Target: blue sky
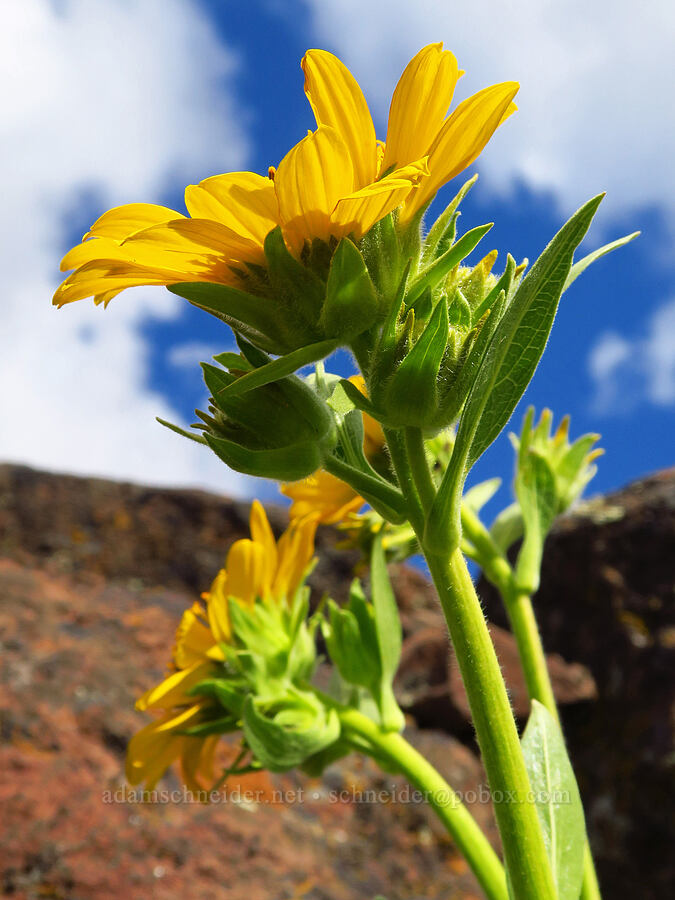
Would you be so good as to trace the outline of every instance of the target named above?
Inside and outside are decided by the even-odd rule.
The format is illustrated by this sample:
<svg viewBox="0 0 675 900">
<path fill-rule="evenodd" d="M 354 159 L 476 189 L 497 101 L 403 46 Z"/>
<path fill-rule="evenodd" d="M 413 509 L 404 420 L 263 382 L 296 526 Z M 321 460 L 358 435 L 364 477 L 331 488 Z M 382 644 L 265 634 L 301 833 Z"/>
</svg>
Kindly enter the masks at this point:
<svg viewBox="0 0 675 900">
<path fill-rule="evenodd" d="M 160 289 L 140 289 L 118 298 L 105 312 L 84 302 L 57 312 L 49 307 L 61 253 L 109 206 L 140 199 L 181 208 L 183 186 L 218 172 L 244 168 L 265 173 L 313 124 L 298 63 L 306 48 L 317 45 L 338 53 L 360 79 L 383 138 L 390 94 L 405 63 L 425 42 L 443 40 L 467 71 L 460 97 L 497 80 L 521 80 L 520 107 L 473 168 L 481 177 L 463 207 L 462 227 L 496 221 L 485 247 L 533 260 L 567 216 L 592 194 L 608 189 L 602 212 L 589 237 L 586 249 L 640 228 L 642 238 L 592 267 L 564 297 L 547 351 L 525 400 L 572 416 L 572 435 L 598 430 L 606 451 L 591 490 L 607 490 L 673 462 L 673 412 L 675 405 L 675 299 L 672 245 L 675 205 L 672 165 L 675 130 L 671 112 L 673 13 L 668 3 L 652 0 L 637 23 L 629 3 L 526 0 L 514 7 L 483 0 L 445 4 L 423 0 L 412 15 L 408 1 L 301 0 L 236 3 L 213 0 L 59 0 L 24 0 L 8 13 L 0 64 L 23 90 L 2 98 L 5 294 L 0 349 L 1 395 L 0 458 L 53 469 L 174 485 L 196 485 L 241 495 L 270 491 L 226 471 L 208 452 L 170 435 L 153 422 L 156 415 L 187 423 L 205 398 L 197 362 L 232 343 L 228 331 Z M 512 456 L 504 435 L 477 466 L 476 477 L 511 476 Z"/>
</svg>

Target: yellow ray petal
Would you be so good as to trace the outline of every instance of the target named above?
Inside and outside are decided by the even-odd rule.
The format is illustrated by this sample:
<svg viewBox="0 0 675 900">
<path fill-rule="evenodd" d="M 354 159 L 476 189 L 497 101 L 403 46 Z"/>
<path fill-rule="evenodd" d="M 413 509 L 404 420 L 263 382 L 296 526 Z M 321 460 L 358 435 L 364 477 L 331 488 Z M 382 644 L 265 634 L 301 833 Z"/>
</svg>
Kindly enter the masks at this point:
<svg viewBox="0 0 675 900">
<path fill-rule="evenodd" d="M 402 205 L 410 193 L 421 180 L 429 175 L 426 158 L 396 170 L 389 175 L 339 200 L 332 217 L 335 224 L 334 231 L 336 237 L 353 233 L 357 239 L 361 237 L 377 222 L 393 210 Z"/>
<path fill-rule="evenodd" d="M 141 710 L 157 708 L 169 709 L 173 707 L 193 701 L 195 699 L 188 696 L 187 692 L 206 677 L 212 669 L 212 664 L 206 660 L 195 664 L 187 669 L 180 670 L 171 674 L 159 684 L 144 693 L 136 703 L 136 709 Z"/>
<path fill-rule="evenodd" d="M 434 43 L 421 49 L 406 67 L 394 92 L 390 109 L 387 136 L 382 171 L 386 171 L 393 166 L 402 166 L 425 155 L 443 124 L 446 115 L 450 106 L 459 74 L 457 60 L 450 51 L 444 51 L 442 43 Z"/>
<path fill-rule="evenodd" d="M 216 780 L 213 765 L 214 753 L 219 740 L 219 735 L 215 734 L 204 738 L 193 737 L 189 738 L 184 742 L 181 754 L 181 773 L 184 784 L 194 795 L 199 796 L 205 793 Z"/>
<path fill-rule="evenodd" d="M 517 82 L 504 82 L 484 89 L 461 103 L 448 118 L 429 151 L 429 161 L 430 177 L 423 182 L 407 203 L 400 219 L 406 221 L 432 198 L 438 189 L 470 165 L 480 154 L 496 129 L 511 112 L 512 101 L 519 88 Z"/>
<path fill-rule="evenodd" d="M 314 537 L 318 521 L 317 516 L 313 514 L 300 519 L 294 519 L 279 540 L 278 546 L 279 562 L 273 588 L 273 598 L 280 600 L 291 597 L 295 592 L 301 583 L 314 554 Z"/>
<path fill-rule="evenodd" d="M 265 571 L 263 578 L 264 585 L 263 592 L 264 597 L 269 596 L 277 566 L 278 557 L 276 541 L 262 504 L 258 501 L 254 500 L 251 507 L 250 518 L 250 531 L 252 540 L 262 548 Z"/>
<path fill-rule="evenodd" d="M 317 124 L 334 128 L 346 146 L 353 162 L 355 182 L 348 190 L 358 189 L 375 180 L 377 171 L 377 157 L 375 128 L 364 96 L 357 82 L 344 64 L 335 56 L 325 50 L 308 50 L 301 63 L 305 76 L 304 89 L 314 112 Z"/>
<path fill-rule="evenodd" d="M 279 213 L 274 184 L 271 179 L 249 172 L 236 172 L 211 177 L 195 185 L 187 186 L 185 193 L 186 206 L 192 218 L 212 219 L 230 228 L 236 233 L 261 245 L 266 236 L 279 222 Z"/>
<path fill-rule="evenodd" d="M 265 577 L 266 573 L 265 554 L 263 546 L 247 539 L 242 539 L 235 542 L 231 547 L 228 553 L 226 562 L 227 580 L 226 587 L 227 595 L 236 599 L 247 605 L 252 605 L 257 597 L 262 597 L 265 592 Z"/>
<path fill-rule="evenodd" d="M 292 521 L 310 515 L 316 516 L 319 523 L 332 524 L 342 521 L 350 512 L 358 512 L 365 502 L 351 487 L 325 471 L 321 470 L 301 481 L 281 485 L 281 492 L 293 501 L 290 511 Z"/>
<path fill-rule="evenodd" d="M 205 660 L 216 644 L 214 636 L 207 624 L 204 611 L 199 603 L 194 603 L 191 608 L 184 612 L 176 632 L 175 643 L 173 655 L 174 662 L 178 669 L 185 669 Z"/>
<path fill-rule="evenodd" d="M 207 615 L 210 629 L 218 643 L 227 643 L 231 636 L 231 627 L 229 617 L 227 593 L 227 573 L 225 569 L 221 569 L 214 580 L 210 590 L 206 595 L 202 595 L 207 602 Z"/>
<path fill-rule="evenodd" d="M 137 231 L 153 225 L 184 217 L 181 213 L 160 205 L 143 203 L 134 203 L 116 207 L 106 212 L 98 218 L 82 240 L 92 236 L 110 238 L 114 240 L 122 240 Z"/>
<path fill-rule="evenodd" d="M 244 237 L 225 225 L 206 219 L 182 219 L 155 225 L 138 232 L 126 239 L 121 246 L 126 249 L 138 251 L 148 248 L 154 248 L 160 253 L 187 253 L 195 257 L 216 256 L 222 260 L 238 260 L 263 261 L 262 245 L 254 240 Z M 170 256 L 162 256 L 162 260 L 170 259 Z"/>
<path fill-rule="evenodd" d="M 318 238 L 326 241 L 333 232 L 330 216 L 340 198 L 349 194 L 353 188 L 353 166 L 347 147 L 335 130 L 321 125 L 315 132 L 311 132 L 290 151 L 280 163 L 275 176 L 275 184 L 284 236 L 291 249 L 298 254 L 306 239 Z"/>
</svg>

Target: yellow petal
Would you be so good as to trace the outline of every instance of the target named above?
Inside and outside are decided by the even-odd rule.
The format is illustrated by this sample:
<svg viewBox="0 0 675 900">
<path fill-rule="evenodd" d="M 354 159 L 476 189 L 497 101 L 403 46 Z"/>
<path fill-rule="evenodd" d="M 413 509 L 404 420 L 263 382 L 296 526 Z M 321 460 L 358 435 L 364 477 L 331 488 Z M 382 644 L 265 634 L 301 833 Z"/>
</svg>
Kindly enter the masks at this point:
<svg viewBox="0 0 675 900">
<path fill-rule="evenodd" d="M 321 470 L 301 481 L 281 485 L 281 492 L 293 501 L 290 511 L 291 520 L 301 519 L 309 515 L 314 515 L 319 523 L 332 524 L 342 521 L 349 513 L 356 512 L 366 503 L 351 487 L 325 471 Z"/>
<path fill-rule="evenodd" d="M 254 542 L 262 547 L 265 570 L 263 579 L 264 583 L 263 596 L 268 597 L 277 567 L 278 554 L 276 541 L 262 504 L 258 501 L 254 500 L 251 507 L 250 518 L 250 527 L 251 537 Z"/>
<path fill-rule="evenodd" d="M 207 624 L 204 611 L 200 604 L 194 603 L 191 608 L 184 612 L 176 632 L 175 643 L 173 654 L 174 664 L 180 669 L 186 669 L 199 662 L 203 662 L 216 644 L 215 638 Z"/>
<path fill-rule="evenodd" d="M 305 75 L 305 91 L 314 112 L 317 124 L 333 127 L 348 149 L 353 165 L 355 182 L 348 190 L 358 189 L 375 180 L 377 172 L 377 156 L 375 128 L 364 96 L 357 82 L 344 64 L 335 56 L 327 51 L 314 49 L 307 51 L 301 65 Z"/>
<path fill-rule="evenodd" d="M 450 51 L 444 51 L 442 43 L 434 43 L 419 51 L 406 67 L 394 92 L 390 109 L 386 145 L 382 169 L 384 173 L 393 166 L 399 167 L 422 157 L 426 154 L 442 125 L 451 103 L 459 74 L 457 60 Z"/>
<path fill-rule="evenodd" d="M 176 706 L 191 702 L 194 698 L 189 697 L 187 692 L 206 677 L 212 669 L 212 663 L 201 661 L 186 669 L 180 670 L 171 674 L 159 684 L 144 693 L 136 703 L 136 709 L 141 710 L 157 708 L 169 709 Z"/>
<path fill-rule="evenodd" d="M 216 780 L 213 765 L 214 754 L 219 740 L 219 735 L 215 734 L 203 738 L 195 737 L 190 737 L 184 742 L 181 755 L 181 773 L 184 784 L 196 797 L 207 793 Z"/>
<path fill-rule="evenodd" d="M 177 713 L 171 712 L 146 726 L 134 735 L 128 745 L 126 763 L 126 776 L 130 784 L 134 785 L 145 781 L 148 789 L 152 789 L 167 768 L 182 754 L 185 742 L 192 739 L 176 732 L 197 723 L 202 712 L 202 707 L 198 704 Z"/>
<path fill-rule="evenodd" d="M 359 239 L 377 222 L 393 210 L 402 205 L 416 185 L 428 175 L 426 158 L 396 170 L 389 175 L 339 200 L 333 215 L 334 226 L 333 231 L 336 237 L 351 234 Z"/>
<path fill-rule="evenodd" d="M 132 203 L 113 208 L 97 219 L 83 239 L 93 236 L 109 238 L 120 241 L 137 231 L 153 225 L 184 217 L 181 213 L 160 205 L 141 203 Z"/>
<path fill-rule="evenodd" d="M 264 259 L 261 244 L 251 239 L 244 237 L 225 225 L 206 219 L 182 219 L 156 225 L 138 232 L 128 238 L 122 243 L 121 247 L 136 252 L 148 249 L 156 249 L 158 262 L 166 262 L 172 258 L 169 254 L 181 253 L 188 254 L 195 258 L 216 257 L 221 260 L 240 262 L 241 260 L 260 261 Z"/>
<path fill-rule="evenodd" d="M 187 186 L 185 193 L 186 206 L 192 218 L 212 219 L 230 228 L 235 232 L 259 244 L 263 243 L 266 235 L 279 224 L 279 213 L 274 184 L 271 179 L 249 172 L 236 172 L 211 177 L 195 185 Z"/>
<path fill-rule="evenodd" d="M 299 253 L 305 241 L 317 238 L 327 241 L 332 233 L 331 215 L 339 199 L 349 194 L 353 188 L 353 166 L 347 147 L 335 130 L 321 125 L 315 132 L 311 132 L 292 149 L 280 163 L 275 176 L 275 186 L 284 236 L 289 246 L 295 253 Z"/>
<path fill-rule="evenodd" d="M 265 554 L 263 546 L 247 539 L 242 539 L 235 542 L 229 550 L 226 561 L 227 581 L 226 586 L 227 596 L 235 598 L 246 605 L 252 605 L 257 597 L 262 597 L 265 593 L 265 577 L 266 573 Z"/>
<path fill-rule="evenodd" d="M 430 177 L 421 183 L 406 205 L 401 217 L 401 221 L 408 221 L 413 214 L 433 198 L 438 189 L 466 168 L 478 157 L 496 129 L 510 113 L 513 98 L 520 87 L 517 82 L 505 82 L 484 89 L 461 103 L 449 117 L 429 150 L 429 161 Z"/>
<path fill-rule="evenodd" d="M 278 546 L 279 562 L 273 588 L 273 598 L 280 600 L 292 597 L 302 582 L 314 554 L 314 537 L 318 521 L 317 516 L 313 514 L 299 519 L 294 519 L 279 540 Z"/>
<path fill-rule="evenodd" d="M 231 628 L 228 609 L 227 588 L 227 573 L 225 569 L 221 569 L 214 580 L 210 590 L 205 596 L 207 603 L 207 615 L 210 629 L 218 643 L 227 643 L 231 636 Z"/>
</svg>

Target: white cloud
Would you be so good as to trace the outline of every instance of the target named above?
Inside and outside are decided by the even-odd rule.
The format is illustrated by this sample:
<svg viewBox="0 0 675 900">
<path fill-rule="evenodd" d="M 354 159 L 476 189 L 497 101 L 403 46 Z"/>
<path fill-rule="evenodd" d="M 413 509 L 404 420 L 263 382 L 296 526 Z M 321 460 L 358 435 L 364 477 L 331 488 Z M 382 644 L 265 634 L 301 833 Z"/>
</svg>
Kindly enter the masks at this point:
<svg viewBox="0 0 675 900">
<path fill-rule="evenodd" d="M 241 494 L 248 482 L 224 468 L 207 450 L 163 431 L 153 418 L 157 415 L 176 421 L 177 416 L 165 399 L 148 388 L 148 348 L 138 329 L 148 314 L 169 319 L 179 314 L 181 301 L 163 290 L 143 289 L 118 298 L 107 312 L 83 301 L 58 311 L 50 305 L 68 227 L 84 227 L 87 223 L 63 219 L 85 192 L 94 193 L 97 210 L 133 200 L 159 201 L 170 180 L 184 182 L 244 166 L 248 149 L 240 112 L 232 98 L 232 79 L 238 61 L 221 43 L 197 5 L 178 0 L 109 0 L 105 3 L 70 0 L 55 5 L 45 0 L 24 0 L 3 6 L 3 27 L 0 31 L 0 78 L 4 86 L 0 119 L 0 173 L 4 207 L 2 311 L 0 338 L 0 458 L 49 468 L 157 483 L 204 485 Z"/>
<path fill-rule="evenodd" d="M 629 411 L 637 403 L 645 400 L 657 406 L 675 406 L 675 297 L 655 310 L 649 322 L 646 334 L 630 339 L 612 332 L 607 332 L 600 337 L 592 349 L 588 361 L 588 369 L 594 384 L 595 393 L 592 404 L 597 412 L 606 414 Z"/>
<path fill-rule="evenodd" d="M 668 0 L 650 0 L 637 6 L 630 0 L 564 0 L 526 0 L 498 3 L 493 0 L 456 0 L 450 4 L 432 0 L 398 0 L 343 0 L 339 3 L 305 0 L 311 11 L 318 44 L 336 50 L 353 69 L 365 89 L 373 110 L 384 123 L 393 86 L 408 59 L 425 43 L 443 40 L 467 73 L 460 83 L 462 97 L 490 83 L 505 80 L 520 80 L 519 113 L 502 128 L 484 154 L 479 167 L 492 187 L 503 191 L 519 176 L 534 186 L 554 189 L 565 213 L 601 190 L 609 191 L 602 216 L 616 215 L 646 204 L 667 205 L 672 222 L 675 215 L 675 119 L 672 115 L 672 87 L 675 82 L 675 6 Z"/>
</svg>

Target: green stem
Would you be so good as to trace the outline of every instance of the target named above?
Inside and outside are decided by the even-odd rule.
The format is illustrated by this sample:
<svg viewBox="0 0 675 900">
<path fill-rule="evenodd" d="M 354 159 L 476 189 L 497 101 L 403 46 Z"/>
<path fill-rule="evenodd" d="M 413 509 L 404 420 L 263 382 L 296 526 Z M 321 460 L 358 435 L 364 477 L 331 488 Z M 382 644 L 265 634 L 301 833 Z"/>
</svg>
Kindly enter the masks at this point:
<svg viewBox="0 0 675 900">
<path fill-rule="evenodd" d="M 409 782 L 423 795 L 447 830 L 471 867 L 489 900 L 509 900 L 504 870 L 494 850 L 470 813 L 450 786 L 425 758 L 397 732 L 384 732 L 371 720 L 356 710 L 344 709 L 339 712 L 344 734 L 347 738 L 353 736 L 362 739 L 375 750 L 379 758 L 383 758 L 406 776 Z"/>
<path fill-rule="evenodd" d="M 421 428 L 405 427 L 405 443 L 407 456 L 416 488 L 425 513 L 430 509 L 436 494 L 436 490 L 430 472 Z"/>
<path fill-rule="evenodd" d="M 535 699 L 544 705 L 560 724 L 559 713 L 555 699 L 545 655 L 530 596 L 515 589 L 506 589 L 501 591 L 518 649 L 530 699 Z M 601 894 L 590 847 L 587 840 L 584 851 L 584 872 L 580 900 L 601 900 Z"/>
<path fill-rule="evenodd" d="M 515 591 L 504 594 L 504 600 L 514 636 L 516 641 L 530 699 L 535 699 L 544 705 L 560 724 L 559 715 L 554 696 L 545 656 L 530 597 L 525 593 Z"/>
<path fill-rule="evenodd" d="M 443 609 L 466 690 L 478 741 L 494 801 L 496 817 L 503 843 L 506 865 L 516 900 L 556 900 L 556 891 L 536 808 L 528 799 L 530 784 L 520 745 L 518 733 L 498 661 L 481 606 L 461 552 L 456 549 L 449 559 L 426 553 L 427 562 Z"/>
<path fill-rule="evenodd" d="M 424 508 L 416 486 L 412 468 L 408 456 L 403 436 L 399 430 L 393 429 L 384 429 L 385 436 L 393 467 L 398 480 L 400 489 L 408 505 L 408 520 L 418 535 L 423 532 L 425 517 Z"/>
</svg>

